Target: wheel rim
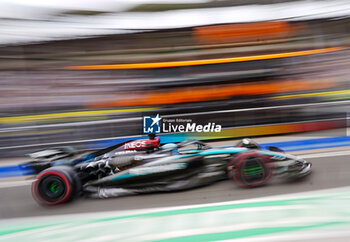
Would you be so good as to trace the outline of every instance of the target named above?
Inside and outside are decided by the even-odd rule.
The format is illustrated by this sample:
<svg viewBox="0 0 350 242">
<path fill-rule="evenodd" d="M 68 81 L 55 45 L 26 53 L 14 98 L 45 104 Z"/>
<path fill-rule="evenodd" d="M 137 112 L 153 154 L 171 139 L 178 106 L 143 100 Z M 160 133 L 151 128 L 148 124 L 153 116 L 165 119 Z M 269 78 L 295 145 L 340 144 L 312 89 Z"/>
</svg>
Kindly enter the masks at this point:
<svg viewBox="0 0 350 242">
<path fill-rule="evenodd" d="M 58 176 L 53 175 L 49 176 L 43 177 L 38 186 L 39 193 L 44 200 L 52 202 L 57 201 L 58 201 L 64 198 L 67 192 L 67 187 L 64 180 L 60 177 Z"/>
<path fill-rule="evenodd" d="M 260 183 L 265 181 L 266 177 L 266 171 L 264 163 L 262 161 L 255 157 L 249 157 L 243 164 L 241 167 L 241 177 L 242 181 L 246 184 L 255 184 Z"/>
</svg>

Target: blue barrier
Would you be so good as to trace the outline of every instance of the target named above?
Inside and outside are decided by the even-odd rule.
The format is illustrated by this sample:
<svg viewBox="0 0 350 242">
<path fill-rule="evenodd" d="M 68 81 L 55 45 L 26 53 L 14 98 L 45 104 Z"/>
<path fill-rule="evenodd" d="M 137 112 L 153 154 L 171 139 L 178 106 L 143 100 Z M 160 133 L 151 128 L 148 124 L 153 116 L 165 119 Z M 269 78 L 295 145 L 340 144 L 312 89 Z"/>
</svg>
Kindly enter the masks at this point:
<svg viewBox="0 0 350 242">
<path fill-rule="evenodd" d="M 25 167 L 24 167 L 20 165 L 13 165 L 15 166 L 10 166 L 0 167 L 0 178 L 6 178 L 10 177 L 23 176 L 30 175 L 34 174 L 34 171 L 32 169 Z"/>
<path fill-rule="evenodd" d="M 350 146 L 350 136 L 342 136 L 340 137 L 335 137 L 321 138 L 311 139 L 301 140 L 289 141 L 277 142 L 267 143 L 261 144 L 262 148 L 267 149 L 269 145 L 270 146 L 275 146 L 289 152 L 294 151 L 299 151 L 316 149 L 329 148 L 348 146 Z"/>
</svg>

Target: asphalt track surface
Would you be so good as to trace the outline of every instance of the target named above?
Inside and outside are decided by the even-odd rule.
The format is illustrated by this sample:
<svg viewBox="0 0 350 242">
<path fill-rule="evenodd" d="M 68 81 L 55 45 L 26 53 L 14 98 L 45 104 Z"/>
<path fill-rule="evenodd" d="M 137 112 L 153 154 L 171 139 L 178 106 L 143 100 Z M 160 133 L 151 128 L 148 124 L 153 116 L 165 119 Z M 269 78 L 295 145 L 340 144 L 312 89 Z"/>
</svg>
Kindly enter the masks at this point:
<svg viewBox="0 0 350 242">
<path fill-rule="evenodd" d="M 104 199 L 86 199 L 80 198 L 68 204 L 49 208 L 39 206 L 33 199 L 31 193 L 30 185 L 17 186 L 13 187 L 0 187 L 0 219 L 33 216 L 43 216 L 65 214 L 93 212 L 116 210 L 126 210 L 175 206 L 220 202 L 275 195 L 293 193 L 345 186 L 350 186 L 350 166 L 349 155 L 337 155 L 339 156 L 313 158 L 307 159 L 313 163 L 313 173 L 309 176 L 299 181 L 287 182 L 276 179 L 266 186 L 250 189 L 246 189 L 238 187 L 230 180 L 223 181 L 206 187 L 186 191 L 171 193 L 161 193 L 132 196 Z"/>
</svg>

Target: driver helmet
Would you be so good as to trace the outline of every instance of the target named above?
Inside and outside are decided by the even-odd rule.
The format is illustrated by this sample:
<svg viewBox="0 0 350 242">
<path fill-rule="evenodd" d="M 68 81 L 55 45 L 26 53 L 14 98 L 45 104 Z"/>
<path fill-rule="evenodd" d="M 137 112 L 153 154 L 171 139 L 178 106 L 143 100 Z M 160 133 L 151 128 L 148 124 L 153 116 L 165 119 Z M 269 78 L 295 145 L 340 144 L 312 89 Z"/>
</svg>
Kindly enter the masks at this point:
<svg viewBox="0 0 350 242">
<path fill-rule="evenodd" d="M 164 145 L 160 148 L 163 150 L 167 150 L 171 151 L 176 154 L 177 154 L 179 153 L 177 149 L 178 147 L 179 146 L 174 143 L 169 143 Z"/>
<path fill-rule="evenodd" d="M 177 148 L 178 146 L 174 143 L 170 143 L 163 145 L 161 148 L 161 149 L 166 150 L 178 149 Z"/>
<path fill-rule="evenodd" d="M 238 147 L 243 147 L 253 149 L 259 149 L 260 147 L 256 142 L 249 138 L 245 138 L 243 139 L 239 142 Z"/>
</svg>

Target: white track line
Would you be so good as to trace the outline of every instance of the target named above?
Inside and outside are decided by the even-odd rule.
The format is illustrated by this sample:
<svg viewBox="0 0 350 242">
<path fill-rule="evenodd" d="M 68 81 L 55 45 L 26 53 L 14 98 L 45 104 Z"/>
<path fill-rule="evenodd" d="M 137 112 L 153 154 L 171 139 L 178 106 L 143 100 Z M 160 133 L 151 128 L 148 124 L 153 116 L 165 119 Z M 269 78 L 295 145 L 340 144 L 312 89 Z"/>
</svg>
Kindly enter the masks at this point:
<svg viewBox="0 0 350 242">
<path fill-rule="evenodd" d="M 345 150 L 347 151 L 342 151 L 326 152 L 311 154 L 302 155 L 298 156 L 304 159 L 312 159 L 317 158 L 328 157 L 345 156 L 350 155 L 350 150 Z"/>
<path fill-rule="evenodd" d="M 291 242 L 300 241 L 326 241 L 326 239 L 329 241 L 339 241 L 337 242 L 345 241 L 349 241 L 350 235 L 350 231 L 346 230 L 341 231 L 341 230 L 332 231 L 328 230 L 320 231 L 319 230 L 315 232 L 308 231 L 306 232 L 295 231 L 287 233 L 277 234 L 258 236 L 246 238 L 229 240 L 225 240 L 225 242 L 280 242 L 293 241 Z"/>
<path fill-rule="evenodd" d="M 0 188 L 5 188 L 14 187 L 30 185 L 33 181 L 33 179 L 29 180 L 25 180 L 15 181 L 8 181 L 0 182 Z"/>
<path fill-rule="evenodd" d="M 62 219 L 66 219 L 68 220 L 79 217 L 83 219 L 93 217 L 96 219 L 100 218 L 120 216 L 129 215 L 139 215 L 157 212 L 174 211 L 178 210 L 198 208 L 207 207 L 213 207 L 217 206 L 238 204 L 249 203 L 256 203 L 270 201 L 275 201 L 293 199 L 297 199 L 317 197 L 325 195 L 329 195 L 330 193 L 337 194 L 342 194 L 350 190 L 350 186 L 344 186 L 346 187 L 341 187 L 324 189 L 294 193 L 282 194 L 253 198 L 237 200 L 222 202 L 199 204 L 167 207 L 155 208 L 132 209 L 128 210 L 113 210 L 98 212 L 86 212 L 70 214 L 48 215 L 16 218 L 12 218 L 0 219 L 0 225 L 3 221 L 5 223 L 13 221 L 22 221 L 39 222 L 45 219 L 49 219 L 55 218 L 55 220 Z"/>
</svg>

